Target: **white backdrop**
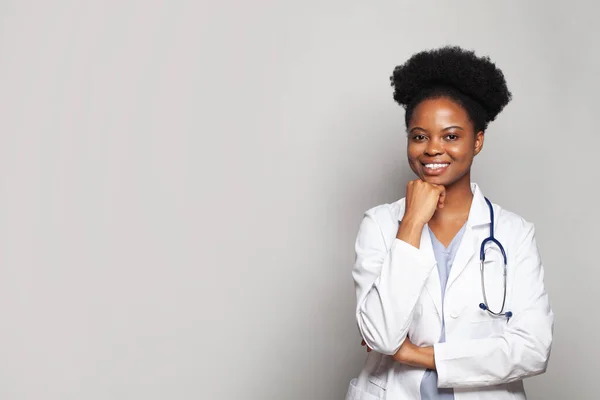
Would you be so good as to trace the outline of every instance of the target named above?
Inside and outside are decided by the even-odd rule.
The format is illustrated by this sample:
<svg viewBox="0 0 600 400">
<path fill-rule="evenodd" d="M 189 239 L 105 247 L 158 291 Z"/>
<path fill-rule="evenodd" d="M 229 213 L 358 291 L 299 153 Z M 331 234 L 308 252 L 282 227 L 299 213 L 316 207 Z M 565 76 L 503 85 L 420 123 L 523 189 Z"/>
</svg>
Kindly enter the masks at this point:
<svg viewBox="0 0 600 400">
<path fill-rule="evenodd" d="M 358 373 L 365 356 L 353 318 L 354 296 L 352 280 L 353 244 L 362 213 L 372 206 L 401 198 L 410 175 L 406 162 L 403 111 L 393 103 L 389 77 L 394 67 L 418 50 L 454 43 L 491 56 L 504 71 L 515 99 L 489 128 L 484 152 L 476 160 L 474 177 L 489 198 L 535 223 L 556 320 L 555 343 L 548 373 L 526 383 L 531 399 L 596 399 L 599 315 L 595 309 L 599 269 L 592 257 L 598 236 L 597 179 L 599 64 L 595 2 L 501 1 L 395 1 L 313 0 L 290 2 L 266 0 L 197 2 L 187 1 L 28 1 L 4 0 L 0 4 L 0 396 L 9 400 L 129 399 L 318 400 L 342 399 L 349 380 Z"/>
</svg>

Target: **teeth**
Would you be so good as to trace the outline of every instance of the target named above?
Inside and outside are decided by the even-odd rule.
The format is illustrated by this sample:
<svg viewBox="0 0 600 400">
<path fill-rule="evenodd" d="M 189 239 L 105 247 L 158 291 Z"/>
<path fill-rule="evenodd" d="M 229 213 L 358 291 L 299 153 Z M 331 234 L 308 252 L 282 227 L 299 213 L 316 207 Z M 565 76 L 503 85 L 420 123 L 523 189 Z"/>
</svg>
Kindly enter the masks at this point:
<svg viewBox="0 0 600 400">
<path fill-rule="evenodd" d="M 437 169 L 445 167 L 449 165 L 449 164 L 445 163 L 447 164 L 425 164 L 425 167 L 431 169 Z"/>
</svg>

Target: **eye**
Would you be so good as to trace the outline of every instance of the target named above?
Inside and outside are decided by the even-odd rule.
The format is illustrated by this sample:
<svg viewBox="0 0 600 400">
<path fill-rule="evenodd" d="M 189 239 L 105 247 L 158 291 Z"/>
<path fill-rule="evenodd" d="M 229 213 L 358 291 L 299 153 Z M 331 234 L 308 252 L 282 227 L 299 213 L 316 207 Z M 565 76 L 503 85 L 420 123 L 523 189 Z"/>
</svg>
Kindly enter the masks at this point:
<svg viewBox="0 0 600 400">
<path fill-rule="evenodd" d="M 456 140 L 458 139 L 458 135 L 454 134 L 448 134 L 447 136 L 446 134 L 446 139 L 452 141 Z"/>
<path fill-rule="evenodd" d="M 420 134 L 416 134 L 412 136 L 412 139 L 415 141 L 422 141 L 426 139 L 426 137 L 424 135 Z"/>
</svg>

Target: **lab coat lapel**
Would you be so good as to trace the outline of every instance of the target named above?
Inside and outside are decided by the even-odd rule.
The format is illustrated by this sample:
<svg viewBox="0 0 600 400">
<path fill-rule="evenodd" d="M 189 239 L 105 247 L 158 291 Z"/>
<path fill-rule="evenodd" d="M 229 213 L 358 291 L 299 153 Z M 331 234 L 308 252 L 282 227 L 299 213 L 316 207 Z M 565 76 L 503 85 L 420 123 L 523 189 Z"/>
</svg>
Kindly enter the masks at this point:
<svg viewBox="0 0 600 400">
<path fill-rule="evenodd" d="M 474 195 L 471 206 L 463 237 L 460 244 L 453 263 L 448 280 L 446 290 L 448 290 L 452 284 L 460 275 L 479 250 L 479 244 L 483 239 L 480 234 L 481 228 L 485 225 L 489 226 L 490 218 L 489 209 L 485 200 L 484 196 L 478 186 L 472 182 L 472 191 Z"/>
<path fill-rule="evenodd" d="M 437 266 L 433 269 L 426 283 L 425 287 L 435 307 L 438 314 L 441 319 L 442 313 L 442 309 L 441 286 Z M 428 225 L 426 225 L 422 232 L 420 243 L 420 249 L 433 259 L 434 255 L 430 232 Z"/>
<path fill-rule="evenodd" d="M 466 225 L 464 233 L 449 274 L 446 290 L 451 286 L 453 282 L 457 279 L 476 253 L 476 236 L 471 227 Z"/>
</svg>

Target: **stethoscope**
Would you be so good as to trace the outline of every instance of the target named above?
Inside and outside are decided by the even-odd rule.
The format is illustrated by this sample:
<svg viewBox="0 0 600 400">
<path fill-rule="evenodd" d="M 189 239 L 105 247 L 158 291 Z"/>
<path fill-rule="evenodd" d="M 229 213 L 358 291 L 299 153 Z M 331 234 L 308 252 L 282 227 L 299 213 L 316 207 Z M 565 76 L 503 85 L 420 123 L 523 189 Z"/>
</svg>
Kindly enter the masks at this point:
<svg viewBox="0 0 600 400">
<path fill-rule="evenodd" d="M 486 197 L 485 199 L 490 211 L 490 236 L 482 241 L 480 249 L 480 265 L 481 283 L 483 298 L 483 303 L 478 304 L 482 310 L 487 311 L 492 315 L 509 319 L 513 316 L 513 312 L 509 311 L 504 312 L 505 302 L 506 302 L 507 280 L 507 257 L 504 249 L 502 245 L 494 236 L 494 214 L 491 202 Z M 494 312 L 489 308 L 485 290 L 484 273 L 485 251 L 485 245 L 490 242 L 496 244 L 501 252 L 503 257 L 503 299 L 502 306 L 499 312 Z"/>
</svg>

